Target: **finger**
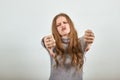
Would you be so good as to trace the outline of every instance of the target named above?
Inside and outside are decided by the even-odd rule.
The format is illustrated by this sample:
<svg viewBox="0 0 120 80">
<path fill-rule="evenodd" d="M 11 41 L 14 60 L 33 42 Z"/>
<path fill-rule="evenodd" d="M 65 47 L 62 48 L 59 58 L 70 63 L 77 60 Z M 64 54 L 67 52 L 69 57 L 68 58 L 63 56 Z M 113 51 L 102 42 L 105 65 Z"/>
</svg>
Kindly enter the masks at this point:
<svg viewBox="0 0 120 80">
<path fill-rule="evenodd" d="M 54 44 L 55 42 L 56 41 L 52 39 L 48 39 L 44 42 L 47 44 Z"/>
<path fill-rule="evenodd" d="M 50 56 L 51 55 L 54 59 L 55 55 L 55 54 L 52 49 L 49 49 Z"/>
<path fill-rule="evenodd" d="M 85 33 L 90 34 L 88 33 L 93 34 L 94 34 L 93 31 L 88 29 L 88 30 L 85 31 Z"/>
<path fill-rule="evenodd" d="M 54 38 L 53 35 L 50 35 L 46 38 L 52 40 L 56 41 L 55 40 Z"/>
<path fill-rule="evenodd" d="M 88 32 L 92 32 L 92 30 L 88 29 L 84 32 L 90 33 Z"/>
<path fill-rule="evenodd" d="M 55 42 L 48 42 L 44 45 L 46 45 L 46 47 L 49 47 L 47 48 L 52 47 L 50 48 L 54 47 L 55 47 Z"/>
<path fill-rule="evenodd" d="M 52 49 L 54 47 L 51 45 L 46 45 L 47 50 L 48 49 Z"/>
<path fill-rule="evenodd" d="M 47 42 L 51 42 L 52 40 L 53 39 L 48 39 L 48 38 L 44 41 Z"/>
<path fill-rule="evenodd" d="M 53 37 L 47 37 L 46 39 L 45 37 L 45 41 L 46 43 L 51 42 L 52 42 L 56 41 L 51 38 Z"/>
<path fill-rule="evenodd" d="M 90 49 L 90 45 L 87 45 L 86 49 L 85 47 L 85 52 L 86 52 Z"/>
<path fill-rule="evenodd" d="M 48 39 L 52 38 L 52 35 L 49 35 L 45 37 L 45 40 Z"/>
<path fill-rule="evenodd" d="M 55 40 L 51 39 L 46 39 L 45 41 L 45 45 L 48 47 L 52 45 L 53 46 L 55 46 Z"/>
<path fill-rule="evenodd" d="M 94 37 L 94 33 L 85 33 L 85 36 L 92 37 Z"/>
<path fill-rule="evenodd" d="M 93 31 L 91 30 L 86 30 L 85 33 L 93 33 Z"/>
<path fill-rule="evenodd" d="M 49 41 L 48 37 L 45 37 L 44 40 L 45 44 L 47 42 L 49 42 Z"/>
<path fill-rule="evenodd" d="M 47 42 L 46 45 L 54 45 L 56 43 L 52 41 L 51 42 Z"/>
<path fill-rule="evenodd" d="M 88 43 L 93 43 L 94 40 L 89 40 L 85 39 L 85 42 Z"/>
<path fill-rule="evenodd" d="M 91 36 L 87 37 L 89 36 L 84 36 L 84 39 L 90 40 L 94 40 L 94 37 Z"/>
</svg>

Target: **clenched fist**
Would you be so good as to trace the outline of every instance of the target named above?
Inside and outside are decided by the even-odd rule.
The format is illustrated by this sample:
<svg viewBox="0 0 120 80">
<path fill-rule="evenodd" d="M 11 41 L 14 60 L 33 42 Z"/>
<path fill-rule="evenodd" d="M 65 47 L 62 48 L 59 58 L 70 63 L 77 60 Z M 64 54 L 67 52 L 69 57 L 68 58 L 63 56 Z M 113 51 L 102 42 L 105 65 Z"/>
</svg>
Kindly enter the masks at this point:
<svg viewBox="0 0 120 80">
<path fill-rule="evenodd" d="M 92 33 L 92 30 L 86 30 L 84 36 L 84 41 L 85 41 L 87 45 L 85 51 L 88 51 L 89 50 L 91 45 L 94 41 L 94 37 L 95 38 L 93 31 Z"/>
<path fill-rule="evenodd" d="M 53 47 L 54 48 L 56 44 L 55 43 L 54 37 L 51 35 L 47 35 L 49 36 L 45 36 L 44 39 L 44 44 L 47 49 L 52 57 L 56 56 L 55 55 L 53 51 Z"/>
</svg>

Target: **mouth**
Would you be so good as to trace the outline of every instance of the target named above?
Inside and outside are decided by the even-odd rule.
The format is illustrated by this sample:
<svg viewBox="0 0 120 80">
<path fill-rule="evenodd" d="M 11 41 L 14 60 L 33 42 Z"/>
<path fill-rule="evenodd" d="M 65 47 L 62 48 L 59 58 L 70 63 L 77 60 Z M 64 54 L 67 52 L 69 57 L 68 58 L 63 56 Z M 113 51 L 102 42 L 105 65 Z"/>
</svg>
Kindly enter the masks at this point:
<svg viewBox="0 0 120 80">
<path fill-rule="evenodd" d="M 62 27 L 62 31 L 66 30 L 65 26 L 63 29 Z"/>
</svg>

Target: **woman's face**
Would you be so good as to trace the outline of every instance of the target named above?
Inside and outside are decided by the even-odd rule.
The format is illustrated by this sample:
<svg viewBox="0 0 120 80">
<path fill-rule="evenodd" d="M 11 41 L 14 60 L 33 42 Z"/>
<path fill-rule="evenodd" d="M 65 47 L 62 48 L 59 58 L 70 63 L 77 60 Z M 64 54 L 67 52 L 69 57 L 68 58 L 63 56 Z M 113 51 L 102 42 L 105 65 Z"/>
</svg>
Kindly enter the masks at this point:
<svg viewBox="0 0 120 80">
<path fill-rule="evenodd" d="M 65 17 L 61 16 L 59 16 L 56 20 L 56 24 L 58 33 L 63 37 L 67 37 L 70 32 L 70 25 L 68 23 L 67 19 Z"/>
</svg>

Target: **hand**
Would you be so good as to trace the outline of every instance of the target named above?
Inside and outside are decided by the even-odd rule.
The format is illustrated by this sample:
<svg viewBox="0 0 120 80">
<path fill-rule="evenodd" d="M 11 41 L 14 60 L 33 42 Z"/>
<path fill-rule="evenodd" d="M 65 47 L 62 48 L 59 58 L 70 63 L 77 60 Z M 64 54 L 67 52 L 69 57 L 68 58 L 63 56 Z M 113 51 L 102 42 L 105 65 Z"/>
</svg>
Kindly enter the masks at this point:
<svg viewBox="0 0 120 80">
<path fill-rule="evenodd" d="M 95 39 L 94 32 L 93 34 L 92 30 L 86 30 L 85 32 L 84 39 L 85 43 L 86 41 L 86 46 L 85 51 L 88 51 L 89 50 L 92 43 L 94 42 L 94 37 Z"/>
<path fill-rule="evenodd" d="M 54 48 L 56 44 L 55 43 L 54 37 L 51 35 L 46 36 L 44 38 L 44 42 L 45 46 L 48 50 L 51 56 L 54 57 L 55 55 L 53 51 L 53 47 Z"/>
<path fill-rule="evenodd" d="M 85 32 L 84 39 L 87 44 L 92 44 L 93 42 L 95 37 L 93 32 L 91 31 L 93 30 L 86 30 Z"/>
</svg>

